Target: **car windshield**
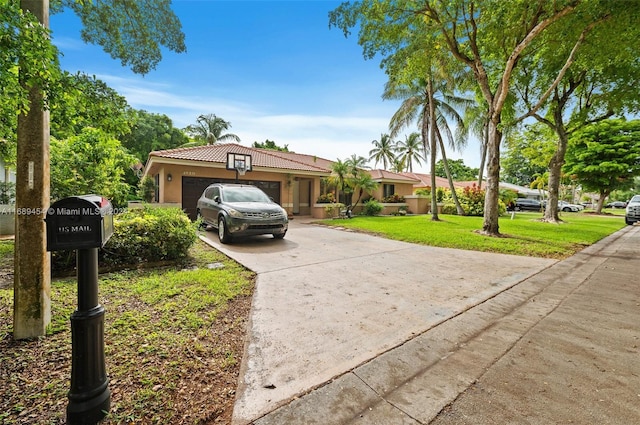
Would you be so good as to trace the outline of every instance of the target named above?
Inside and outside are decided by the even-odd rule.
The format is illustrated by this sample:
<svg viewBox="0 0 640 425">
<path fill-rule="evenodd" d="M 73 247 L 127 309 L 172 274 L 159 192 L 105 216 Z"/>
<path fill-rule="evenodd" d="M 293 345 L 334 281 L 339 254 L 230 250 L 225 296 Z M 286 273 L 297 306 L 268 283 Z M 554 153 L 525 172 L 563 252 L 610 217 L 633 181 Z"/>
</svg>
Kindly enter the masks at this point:
<svg viewBox="0 0 640 425">
<path fill-rule="evenodd" d="M 238 187 L 228 187 L 224 188 L 223 195 L 223 201 L 232 203 L 243 202 L 259 202 L 268 203 L 272 201 L 269 198 L 265 193 L 260 190 L 256 188 Z"/>
<path fill-rule="evenodd" d="M 636 203 L 640 203 L 640 195 L 636 195 L 631 198 L 630 202 Z"/>
</svg>

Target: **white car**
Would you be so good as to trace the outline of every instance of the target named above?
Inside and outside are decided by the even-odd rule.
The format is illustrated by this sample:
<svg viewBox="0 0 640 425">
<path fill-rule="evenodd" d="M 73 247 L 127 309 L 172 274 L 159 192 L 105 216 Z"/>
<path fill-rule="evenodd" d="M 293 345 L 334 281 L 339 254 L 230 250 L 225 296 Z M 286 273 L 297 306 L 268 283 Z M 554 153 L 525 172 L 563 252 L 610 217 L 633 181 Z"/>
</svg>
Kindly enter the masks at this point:
<svg viewBox="0 0 640 425">
<path fill-rule="evenodd" d="M 559 201 L 558 204 L 558 209 L 565 212 L 578 212 L 584 209 L 584 206 L 575 204 L 572 204 L 565 201 Z"/>
</svg>

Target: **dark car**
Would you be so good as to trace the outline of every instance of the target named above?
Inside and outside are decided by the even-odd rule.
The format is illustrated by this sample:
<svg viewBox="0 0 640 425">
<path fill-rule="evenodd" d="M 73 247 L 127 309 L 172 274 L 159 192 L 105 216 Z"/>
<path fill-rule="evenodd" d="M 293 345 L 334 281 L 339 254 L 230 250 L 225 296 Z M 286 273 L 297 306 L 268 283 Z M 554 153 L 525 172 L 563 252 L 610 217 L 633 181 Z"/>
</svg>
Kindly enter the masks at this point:
<svg viewBox="0 0 640 425">
<path fill-rule="evenodd" d="M 539 200 L 524 198 L 517 198 L 515 204 L 515 211 L 524 211 L 526 210 L 531 211 L 540 211 L 544 208 L 542 204 Z"/>
<path fill-rule="evenodd" d="M 605 208 L 624 208 L 627 206 L 627 202 L 621 201 L 613 201 L 615 202 L 611 202 L 605 205 Z"/>
<path fill-rule="evenodd" d="M 288 229 L 288 219 L 287 212 L 260 189 L 251 185 L 214 183 L 206 188 L 197 203 L 197 214 L 202 220 L 204 226 L 210 225 L 217 229 L 221 243 L 229 243 L 236 236 L 271 234 L 277 239 L 283 239 Z"/>
</svg>

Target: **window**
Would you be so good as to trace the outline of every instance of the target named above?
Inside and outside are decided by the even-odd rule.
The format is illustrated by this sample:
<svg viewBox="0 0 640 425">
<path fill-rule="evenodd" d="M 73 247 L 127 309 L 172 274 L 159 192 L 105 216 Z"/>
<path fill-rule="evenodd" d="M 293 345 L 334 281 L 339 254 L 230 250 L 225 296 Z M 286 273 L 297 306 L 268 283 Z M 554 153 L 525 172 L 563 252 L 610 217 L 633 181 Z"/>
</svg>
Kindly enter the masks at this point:
<svg viewBox="0 0 640 425">
<path fill-rule="evenodd" d="M 216 196 L 219 196 L 219 188 L 217 187 L 210 187 L 205 190 L 204 197 L 213 201 Z"/>
<path fill-rule="evenodd" d="M 395 185 L 391 184 L 384 184 L 383 187 L 383 197 L 385 198 L 393 196 L 395 193 Z"/>
</svg>

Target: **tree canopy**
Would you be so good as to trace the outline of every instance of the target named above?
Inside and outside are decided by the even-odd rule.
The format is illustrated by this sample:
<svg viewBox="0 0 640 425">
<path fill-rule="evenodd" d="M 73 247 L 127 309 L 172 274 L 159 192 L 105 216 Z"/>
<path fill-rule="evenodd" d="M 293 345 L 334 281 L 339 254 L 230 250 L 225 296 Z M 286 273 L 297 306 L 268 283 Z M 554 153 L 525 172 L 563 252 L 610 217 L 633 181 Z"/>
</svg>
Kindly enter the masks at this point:
<svg viewBox="0 0 640 425">
<path fill-rule="evenodd" d="M 185 40 L 180 21 L 171 9 L 171 0 L 129 0 L 107 1 L 52 0 L 52 11 L 57 12 L 68 6 L 80 17 L 82 24 L 81 37 L 84 42 L 100 45 L 112 58 L 121 60 L 122 66 L 131 68 L 134 73 L 146 74 L 155 68 L 162 58 L 161 46 L 178 53 L 186 51 Z"/>
<path fill-rule="evenodd" d="M 58 90 L 54 93 L 51 104 L 51 134 L 58 139 L 62 139 L 79 134 L 85 126 L 98 128 L 118 138 L 130 132 L 131 118 L 128 113 L 130 109 L 126 99 L 105 83 L 94 76 L 90 76 L 79 72 L 75 74 L 64 72 L 61 77 Z"/>
<path fill-rule="evenodd" d="M 50 42 L 49 37 L 50 33 L 48 29 L 39 24 L 34 16 L 21 10 L 18 1 L 10 0 L 1 0 L 0 5 L 0 139 L 16 144 L 17 113 L 28 111 L 31 106 L 27 96 L 28 92 L 21 86 L 20 81 L 24 82 L 25 87 L 41 87 L 44 92 L 44 105 L 35 105 L 40 108 L 47 106 L 50 95 L 54 90 L 59 76 L 58 51 Z M 7 153 L 2 150 L 0 155 Z"/>
<path fill-rule="evenodd" d="M 284 152 L 289 152 L 288 145 L 285 144 L 283 147 L 277 145 L 276 142 L 266 139 L 264 143 L 260 143 L 256 141 L 252 144 L 252 147 L 270 150 L 274 150 Z"/>
<path fill-rule="evenodd" d="M 181 129 L 174 127 L 171 119 L 167 116 L 163 114 L 150 113 L 144 110 L 129 110 L 127 115 L 131 126 L 130 132 L 121 138 L 122 145 L 127 148 L 129 152 L 136 156 L 139 161 L 143 163 L 147 160 L 149 153 L 156 150 L 162 150 L 175 148 L 183 145 L 188 142 L 188 138 Z"/>
<path fill-rule="evenodd" d="M 583 190 L 596 192 L 600 194 L 597 212 L 601 211 L 602 204 L 612 191 L 627 189 L 633 187 L 635 177 L 640 176 L 640 120 L 627 121 L 620 119 L 604 121 L 587 126 L 576 132 L 570 140 L 570 145 L 566 157 L 565 172 L 582 185 Z"/>
<path fill-rule="evenodd" d="M 51 139 L 51 198 L 55 200 L 81 193 L 97 193 L 111 200 L 112 204 L 119 206 L 125 205 L 130 188 L 125 180 L 127 172 L 132 173 L 131 167 L 137 160 L 123 148 L 118 140 L 101 130 L 87 127 L 78 136 L 72 136 L 65 140 Z"/>
<path fill-rule="evenodd" d="M 392 79 L 402 72 L 414 72 L 420 68 L 413 65 L 404 69 L 396 64 L 403 62 L 397 58 L 414 58 L 413 52 L 422 51 L 423 61 L 430 70 L 441 65 L 434 58 L 457 61 L 473 74 L 475 82 L 474 94 L 480 94 L 486 106 L 486 142 L 488 175 L 483 226 L 483 232 L 490 235 L 498 235 L 500 163 L 500 148 L 505 125 L 509 125 L 514 117 L 515 98 L 512 92 L 514 79 L 528 69 L 522 65 L 529 58 L 532 63 L 549 60 L 548 56 L 540 54 L 540 47 L 554 38 L 566 39 L 566 49 L 544 50 L 555 55 L 554 67 L 550 65 L 539 85 L 535 99 L 531 101 L 531 114 L 547 102 L 575 60 L 575 53 L 587 42 L 597 45 L 597 41 L 587 37 L 592 30 L 601 23 L 613 20 L 622 28 L 624 23 L 637 28 L 637 19 L 626 19 L 623 12 L 627 6 L 621 2 L 570 0 L 549 1 L 545 0 L 515 0 L 507 2 L 496 0 L 469 0 L 402 2 L 394 0 L 365 0 L 356 2 L 343 3 L 329 14 L 330 25 L 340 28 L 347 36 L 353 28 L 358 28 L 358 42 L 362 47 L 365 58 L 382 57 L 382 65 Z M 630 62 L 638 61 L 633 46 L 620 59 Z"/>
<path fill-rule="evenodd" d="M 187 126 L 184 130 L 194 141 L 189 143 L 190 146 L 206 145 L 210 145 L 220 141 L 234 141 L 239 142 L 240 138 L 236 135 L 232 133 L 224 133 L 231 127 L 231 123 L 214 114 L 210 114 L 206 115 L 202 114 L 197 119 L 195 124 Z"/>
<path fill-rule="evenodd" d="M 451 176 L 454 181 L 471 181 L 477 179 L 479 171 L 479 168 L 472 168 L 464 164 L 464 160 L 462 159 L 453 160 L 449 159 L 448 164 L 450 170 Z M 447 177 L 445 169 L 443 160 L 439 160 L 436 164 L 436 176 L 445 178 Z"/>
</svg>

